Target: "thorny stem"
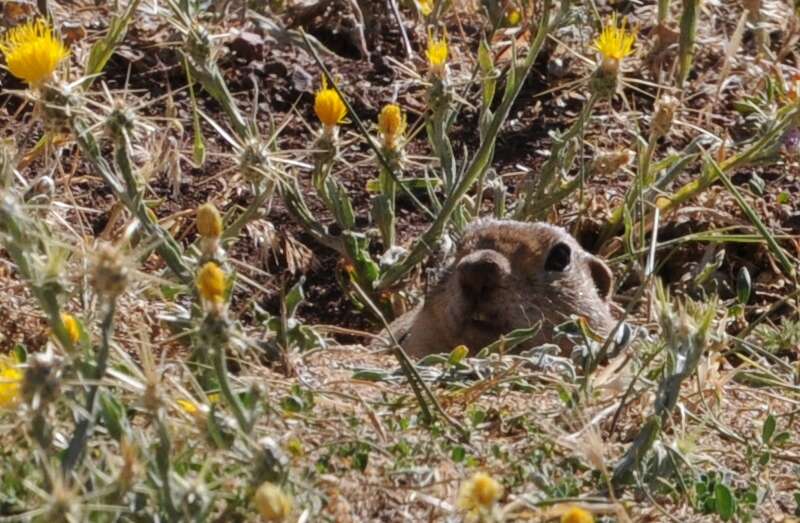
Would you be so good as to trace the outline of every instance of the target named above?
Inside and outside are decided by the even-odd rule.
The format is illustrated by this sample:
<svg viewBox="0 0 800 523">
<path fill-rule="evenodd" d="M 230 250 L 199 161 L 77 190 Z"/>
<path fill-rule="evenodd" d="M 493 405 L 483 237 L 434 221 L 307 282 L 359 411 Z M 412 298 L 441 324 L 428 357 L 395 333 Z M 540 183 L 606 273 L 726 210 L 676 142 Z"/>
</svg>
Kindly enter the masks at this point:
<svg viewBox="0 0 800 523">
<path fill-rule="evenodd" d="M 116 162 L 121 172 L 125 185 L 118 180 L 113 168 L 102 156 L 99 145 L 89 130 L 82 121 L 76 120 L 73 123 L 73 134 L 83 154 L 87 157 L 97 173 L 101 176 L 118 198 L 139 221 L 148 235 L 158 240 L 155 249 L 170 268 L 183 283 L 189 284 L 193 281 L 192 272 L 184 261 L 180 252 L 180 247 L 170 234 L 157 224 L 153 223 L 147 213 L 147 208 L 136 187 L 132 164 L 129 155 L 129 139 L 126 133 L 122 133 L 121 143 L 117 144 Z"/>
<path fill-rule="evenodd" d="M 221 236 L 221 241 L 232 240 L 237 238 L 240 232 L 258 213 L 265 202 L 270 199 L 274 191 L 275 185 L 271 183 L 265 188 L 257 188 L 253 200 L 249 205 L 236 219 L 236 220 L 226 227 Z"/>
<path fill-rule="evenodd" d="M 228 372 L 226 360 L 225 342 L 216 336 L 212 336 L 214 357 L 213 363 L 218 383 L 220 388 L 220 392 L 233 412 L 239 426 L 244 433 L 248 433 L 250 429 L 250 424 L 244 412 L 244 408 L 238 396 L 233 391 L 228 376 Z M 224 322 L 223 318 L 213 318 L 212 322 Z M 210 331 L 217 331 L 216 327 L 212 327 Z M 225 325 L 219 325 L 220 328 L 225 328 Z"/>
<path fill-rule="evenodd" d="M 84 417 L 79 422 L 62 460 L 62 472 L 65 479 L 82 458 L 89 434 L 90 429 L 95 417 L 95 410 L 97 393 L 101 382 L 105 375 L 110 351 L 110 341 L 113 330 L 113 322 L 116 309 L 116 299 L 111 299 L 106 306 L 106 312 L 101 327 L 101 344 L 98 351 L 94 375 L 90 378 L 93 382 L 88 391 L 85 408 L 86 412 Z"/>
</svg>

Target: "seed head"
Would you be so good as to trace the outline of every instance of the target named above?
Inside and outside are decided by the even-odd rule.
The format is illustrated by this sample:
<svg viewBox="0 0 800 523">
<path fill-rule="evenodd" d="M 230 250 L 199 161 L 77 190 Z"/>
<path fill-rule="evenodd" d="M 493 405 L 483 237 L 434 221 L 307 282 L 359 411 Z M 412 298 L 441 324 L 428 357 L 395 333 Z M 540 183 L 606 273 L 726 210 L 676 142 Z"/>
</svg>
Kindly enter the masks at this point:
<svg viewBox="0 0 800 523">
<path fill-rule="evenodd" d="M 402 137 L 407 125 L 406 118 L 399 106 L 395 104 L 387 104 L 381 111 L 378 118 L 378 125 L 384 140 L 384 145 L 387 149 L 392 150 L 396 147 L 396 143 L 398 138 Z"/>
<path fill-rule="evenodd" d="M 92 281 L 95 291 L 100 295 L 110 299 L 114 299 L 123 292 L 127 284 L 128 271 L 125 262 L 117 248 L 110 244 L 103 244 L 98 250 L 95 257 L 94 269 L 92 275 Z"/>
<path fill-rule="evenodd" d="M 316 92 L 314 109 L 317 116 L 326 129 L 331 129 L 341 123 L 344 119 L 347 113 L 347 108 L 336 90 L 332 88 L 328 88 L 326 79 L 323 75 L 321 89 Z"/>
<path fill-rule="evenodd" d="M 287 521 L 293 510 L 293 501 L 288 495 L 284 493 L 280 487 L 270 482 L 264 482 L 257 490 L 254 496 L 253 501 L 259 513 L 264 521 L 277 523 Z"/>
<path fill-rule="evenodd" d="M 211 238 L 218 238 L 222 235 L 223 227 L 222 220 L 219 212 L 213 203 L 208 202 L 198 207 L 196 213 L 196 227 L 198 232 L 202 237 Z"/>
<path fill-rule="evenodd" d="M 461 508 L 469 511 L 487 509 L 494 505 L 503 495 L 503 487 L 499 483 L 486 473 L 478 472 L 461 486 L 459 493 L 459 498 L 458 503 Z"/>
<path fill-rule="evenodd" d="M 26 367 L 22 384 L 22 394 L 32 409 L 39 410 L 42 406 L 56 399 L 59 393 L 63 364 L 63 359 L 59 357 L 51 350 L 39 352 L 30 355 L 26 362 Z"/>
<path fill-rule="evenodd" d="M 58 65 L 69 55 L 69 51 L 59 39 L 55 38 L 49 25 L 42 18 L 13 28 L 0 40 L 0 50 L 5 57 L 8 69 L 13 75 L 25 81 L 33 88 L 39 88 L 47 81 L 51 79 Z"/>
<path fill-rule="evenodd" d="M 220 304 L 223 302 L 226 284 L 226 278 L 224 273 L 215 262 L 210 261 L 203 265 L 198 273 L 196 281 L 197 288 L 200 295 L 205 301 L 211 304 Z"/>
</svg>

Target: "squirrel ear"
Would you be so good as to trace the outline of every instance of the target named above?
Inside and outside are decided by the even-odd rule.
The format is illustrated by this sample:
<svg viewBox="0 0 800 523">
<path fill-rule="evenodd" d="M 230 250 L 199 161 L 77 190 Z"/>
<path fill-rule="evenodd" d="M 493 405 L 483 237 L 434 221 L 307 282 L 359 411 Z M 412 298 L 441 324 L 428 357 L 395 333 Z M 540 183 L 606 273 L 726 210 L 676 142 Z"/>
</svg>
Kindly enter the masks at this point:
<svg viewBox="0 0 800 523">
<path fill-rule="evenodd" d="M 604 300 L 610 300 L 614 280 L 612 272 L 606 264 L 598 258 L 590 255 L 588 259 L 588 265 L 590 270 L 591 276 L 598 291 L 599 296 Z"/>
</svg>

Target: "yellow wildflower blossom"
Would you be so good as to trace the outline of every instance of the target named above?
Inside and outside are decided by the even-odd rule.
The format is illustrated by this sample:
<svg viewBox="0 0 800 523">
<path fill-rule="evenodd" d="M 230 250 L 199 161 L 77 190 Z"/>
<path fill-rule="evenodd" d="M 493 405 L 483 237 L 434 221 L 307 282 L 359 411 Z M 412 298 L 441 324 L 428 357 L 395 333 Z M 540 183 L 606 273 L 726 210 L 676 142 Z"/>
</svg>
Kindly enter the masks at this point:
<svg viewBox="0 0 800 523">
<path fill-rule="evenodd" d="M 190 415 L 194 415 L 198 412 L 198 408 L 196 404 L 190 400 L 179 399 L 175 401 L 179 407 L 185 412 Z"/>
<path fill-rule="evenodd" d="M 264 522 L 283 522 L 288 520 L 293 510 L 293 503 L 291 497 L 284 493 L 280 487 L 270 482 L 264 482 L 257 490 L 254 496 L 253 501 Z"/>
<path fill-rule="evenodd" d="M 196 283 L 200 296 L 205 300 L 211 303 L 222 303 L 224 296 L 226 283 L 224 273 L 215 262 L 207 262 L 200 270 L 197 276 Z"/>
<path fill-rule="evenodd" d="M 326 128 L 331 128 L 337 125 L 343 121 L 347 113 L 346 106 L 336 90 L 332 88 L 328 88 L 326 79 L 323 75 L 322 82 L 322 88 L 316 92 L 314 109 L 317 116 Z"/>
<path fill-rule="evenodd" d="M 632 53 L 636 37 L 635 31 L 628 31 L 627 26 L 627 19 L 623 18 L 621 25 L 618 25 L 618 20 L 615 12 L 605 24 L 601 33 L 594 41 L 594 48 L 599 51 L 605 60 L 611 60 L 619 62 Z"/>
<path fill-rule="evenodd" d="M 14 405 L 19 397 L 23 375 L 16 365 L 13 359 L 9 357 L 0 357 L 0 410 Z"/>
<path fill-rule="evenodd" d="M 458 505 L 461 509 L 471 511 L 491 508 L 490 507 L 503 496 L 503 487 L 499 483 L 486 473 L 478 472 L 471 478 L 462 484 L 459 493 Z"/>
<path fill-rule="evenodd" d="M 417 0 L 417 6 L 420 12 L 424 16 L 429 16 L 433 12 L 434 6 L 434 0 Z"/>
<path fill-rule="evenodd" d="M 399 106 L 395 104 L 387 104 L 381 111 L 378 118 L 378 125 L 384 140 L 384 144 L 387 149 L 394 149 L 398 138 L 402 136 L 405 131 L 407 125 L 406 118 Z"/>
<path fill-rule="evenodd" d="M 561 523 L 594 523 L 594 518 L 591 513 L 577 506 L 571 506 L 563 513 L 560 519 Z"/>
<path fill-rule="evenodd" d="M 508 10 L 506 14 L 506 23 L 510 26 L 515 26 L 519 25 L 522 20 L 522 14 L 519 9 L 513 8 Z"/>
<path fill-rule="evenodd" d="M 445 65 L 447 61 L 449 52 L 448 44 L 446 38 L 439 39 L 429 34 L 428 42 L 426 52 L 430 70 L 432 74 L 439 76 L 443 73 Z"/>
<path fill-rule="evenodd" d="M 51 28 L 43 19 L 36 20 L 10 29 L 0 41 L 0 50 L 5 57 L 8 69 L 13 75 L 25 81 L 32 87 L 37 88 L 50 79 L 61 61 L 67 57 L 69 52 L 62 42 L 54 36 Z"/>
<path fill-rule="evenodd" d="M 79 340 L 80 336 L 80 330 L 77 319 L 71 314 L 67 313 L 61 313 L 61 320 L 65 328 L 67 334 L 72 344 L 76 344 Z"/>
</svg>

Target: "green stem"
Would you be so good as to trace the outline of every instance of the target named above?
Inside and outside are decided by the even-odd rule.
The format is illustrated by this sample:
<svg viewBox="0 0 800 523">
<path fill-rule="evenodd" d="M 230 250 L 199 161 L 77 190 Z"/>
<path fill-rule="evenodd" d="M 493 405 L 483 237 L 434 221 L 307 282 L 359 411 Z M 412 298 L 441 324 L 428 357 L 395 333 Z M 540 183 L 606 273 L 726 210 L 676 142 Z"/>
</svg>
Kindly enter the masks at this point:
<svg viewBox="0 0 800 523">
<path fill-rule="evenodd" d="M 220 392 L 233 413 L 241 430 L 245 433 L 249 433 L 250 425 L 244 412 L 244 408 L 239 398 L 233 391 L 229 382 L 225 348 L 223 343 L 216 343 L 214 349 L 214 367 L 216 375 L 220 388 Z"/>
<path fill-rule="evenodd" d="M 86 416 L 80 420 L 64 454 L 62 458 L 62 472 L 65 479 L 82 458 L 88 440 L 89 432 L 94 421 L 95 413 L 96 399 L 100 384 L 105 375 L 110 351 L 110 341 L 113 330 L 113 322 L 116 309 L 116 299 L 112 299 L 107 304 L 107 309 L 101 327 L 101 344 L 97 353 L 97 357 L 94 374 L 89 379 L 93 381 L 88 390 L 85 408 Z"/>
<path fill-rule="evenodd" d="M 515 219 L 524 220 L 530 217 L 532 208 L 536 202 L 541 202 L 556 176 L 559 168 L 566 168 L 570 166 L 562 166 L 562 153 L 564 149 L 584 128 L 592 113 L 594 106 L 598 99 L 598 94 L 592 93 L 583 108 L 578 118 L 566 132 L 554 139 L 549 158 L 542 168 L 537 182 L 531 181 L 523 198 L 522 204 L 515 213 Z M 533 193 L 534 187 L 536 190 L 535 197 Z"/>
</svg>

